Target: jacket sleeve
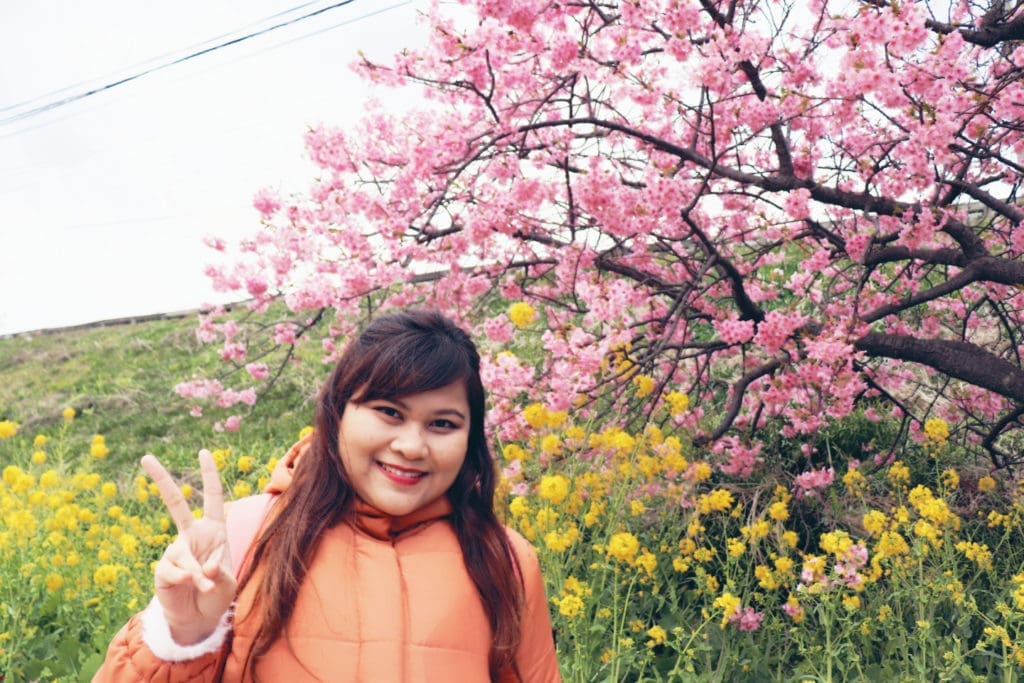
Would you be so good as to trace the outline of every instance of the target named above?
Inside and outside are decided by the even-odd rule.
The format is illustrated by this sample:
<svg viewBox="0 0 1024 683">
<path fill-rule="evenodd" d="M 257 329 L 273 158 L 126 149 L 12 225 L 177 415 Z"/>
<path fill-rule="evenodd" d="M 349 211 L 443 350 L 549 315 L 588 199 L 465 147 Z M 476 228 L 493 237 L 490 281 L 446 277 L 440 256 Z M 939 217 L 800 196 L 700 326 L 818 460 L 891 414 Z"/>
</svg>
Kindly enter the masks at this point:
<svg viewBox="0 0 1024 683">
<path fill-rule="evenodd" d="M 182 661 L 167 661 L 156 656 L 146 643 L 147 622 L 151 631 L 153 621 L 150 607 L 132 617 L 116 635 L 109 646 L 105 660 L 93 679 L 93 683 L 123 683 L 139 681 L 157 681 L 162 683 L 195 682 L 212 682 L 216 680 L 220 661 L 220 648 Z"/>
<path fill-rule="evenodd" d="M 508 530 L 509 538 L 517 556 L 525 588 L 525 603 L 521 629 L 520 644 L 516 659 L 517 666 L 522 677 L 522 683 L 561 683 L 561 676 L 557 659 L 544 583 L 536 551 L 528 541 L 515 531 Z M 514 676 L 507 680 L 516 680 Z"/>
</svg>

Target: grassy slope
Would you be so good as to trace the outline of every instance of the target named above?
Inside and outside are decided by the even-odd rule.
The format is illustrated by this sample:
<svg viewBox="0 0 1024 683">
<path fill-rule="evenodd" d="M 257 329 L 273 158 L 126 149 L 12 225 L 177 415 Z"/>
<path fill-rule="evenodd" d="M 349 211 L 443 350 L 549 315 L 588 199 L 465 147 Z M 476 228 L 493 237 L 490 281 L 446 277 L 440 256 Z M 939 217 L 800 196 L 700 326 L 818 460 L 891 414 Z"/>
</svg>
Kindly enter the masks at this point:
<svg viewBox="0 0 1024 683">
<path fill-rule="evenodd" d="M 118 477 L 130 478 L 139 471 L 135 464 L 140 456 L 148 451 L 179 467 L 192 462 L 197 449 L 230 447 L 265 457 L 286 448 L 302 426 L 312 421 L 312 397 L 326 369 L 313 362 L 300 373 L 288 373 L 253 410 L 241 404 L 232 410 L 244 416 L 244 428 L 237 434 L 213 432 L 213 421 L 226 415 L 223 410 L 198 419 L 189 416 L 184 401 L 172 391 L 175 384 L 196 374 L 209 377 L 222 370 L 215 345 L 201 346 L 194 337 L 195 320 L 159 320 L 132 324 L 0 339 L 0 418 L 20 422 L 22 434 L 56 433 L 62 423 L 61 410 L 70 405 L 80 413 L 70 431 L 79 453 L 88 456 L 88 437 L 96 433 L 105 435 L 111 455 L 96 467 Z"/>
</svg>

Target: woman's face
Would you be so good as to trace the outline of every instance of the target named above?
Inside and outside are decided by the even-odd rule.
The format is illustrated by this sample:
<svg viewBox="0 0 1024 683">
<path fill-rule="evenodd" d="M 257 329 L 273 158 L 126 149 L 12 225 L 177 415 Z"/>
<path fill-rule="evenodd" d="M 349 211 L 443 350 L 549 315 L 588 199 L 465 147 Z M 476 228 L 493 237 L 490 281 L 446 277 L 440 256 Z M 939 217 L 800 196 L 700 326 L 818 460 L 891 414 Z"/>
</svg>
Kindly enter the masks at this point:
<svg viewBox="0 0 1024 683">
<path fill-rule="evenodd" d="M 349 401 L 344 410 L 339 429 L 339 448 L 344 468 L 353 487 L 360 499 L 384 513 L 394 516 L 406 515 L 434 501 L 448 490 L 456 478 L 466 457 L 468 444 L 470 412 L 464 382 L 457 381 L 438 389 L 391 399 L 379 399 L 361 403 Z"/>
</svg>

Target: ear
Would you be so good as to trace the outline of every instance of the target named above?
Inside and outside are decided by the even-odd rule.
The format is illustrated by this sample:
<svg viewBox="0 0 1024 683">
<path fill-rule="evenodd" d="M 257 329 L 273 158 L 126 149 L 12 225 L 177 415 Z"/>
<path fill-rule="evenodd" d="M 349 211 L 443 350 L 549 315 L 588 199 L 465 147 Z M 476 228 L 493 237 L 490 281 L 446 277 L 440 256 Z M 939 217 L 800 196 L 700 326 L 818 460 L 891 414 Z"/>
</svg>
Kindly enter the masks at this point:
<svg viewBox="0 0 1024 683">
<path fill-rule="evenodd" d="M 279 460 L 271 475 L 269 484 L 264 491 L 268 493 L 280 493 L 286 490 L 291 484 L 297 464 L 300 460 L 309 450 L 314 434 L 310 433 L 294 444 L 289 450 L 284 457 Z"/>
</svg>

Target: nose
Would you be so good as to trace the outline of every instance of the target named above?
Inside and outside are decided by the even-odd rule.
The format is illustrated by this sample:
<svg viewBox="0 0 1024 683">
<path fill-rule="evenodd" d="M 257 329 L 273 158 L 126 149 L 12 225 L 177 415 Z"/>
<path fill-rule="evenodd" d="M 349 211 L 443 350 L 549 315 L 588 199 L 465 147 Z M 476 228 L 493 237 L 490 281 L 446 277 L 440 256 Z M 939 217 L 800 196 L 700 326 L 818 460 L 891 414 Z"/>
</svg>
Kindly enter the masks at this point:
<svg viewBox="0 0 1024 683">
<path fill-rule="evenodd" d="M 409 460 L 419 459 L 425 457 L 428 451 L 427 441 L 419 425 L 411 421 L 401 427 L 395 435 L 391 443 L 391 449 L 396 453 Z"/>
</svg>

